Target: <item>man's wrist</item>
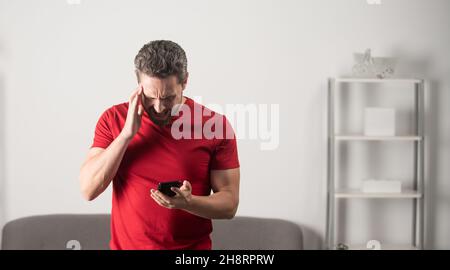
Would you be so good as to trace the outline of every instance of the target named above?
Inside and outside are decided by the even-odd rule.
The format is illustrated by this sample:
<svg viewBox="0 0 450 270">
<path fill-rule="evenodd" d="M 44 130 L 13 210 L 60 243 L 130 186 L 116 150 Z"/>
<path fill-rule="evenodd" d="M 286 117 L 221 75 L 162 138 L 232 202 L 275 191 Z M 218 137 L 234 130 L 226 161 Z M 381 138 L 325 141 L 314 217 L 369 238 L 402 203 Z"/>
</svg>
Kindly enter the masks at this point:
<svg viewBox="0 0 450 270">
<path fill-rule="evenodd" d="M 131 137 L 127 135 L 125 135 L 122 131 L 117 138 L 122 141 L 126 143 L 129 143 L 132 139 L 132 135 Z"/>
<path fill-rule="evenodd" d="M 183 210 L 187 211 L 192 213 L 192 212 L 195 208 L 195 207 L 197 200 L 198 196 L 192 195 L 191 196 L 189 200 L 186 200 L 186 203 L 184 207 L 183 206 Z"/>
</svg>

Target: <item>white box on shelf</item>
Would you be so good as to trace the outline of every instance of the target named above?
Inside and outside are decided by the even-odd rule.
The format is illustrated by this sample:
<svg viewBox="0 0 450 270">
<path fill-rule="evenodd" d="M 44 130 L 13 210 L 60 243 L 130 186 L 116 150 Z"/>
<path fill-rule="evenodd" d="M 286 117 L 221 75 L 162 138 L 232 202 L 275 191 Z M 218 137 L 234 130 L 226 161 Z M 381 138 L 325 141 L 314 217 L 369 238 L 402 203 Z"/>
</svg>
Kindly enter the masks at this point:
<svg viewBox="0 0 450 270">
<path fill-rule="evenodd" d="M 364 117 L 364 136 L 395 136 L 395 109 L 391 108 L 365 108 Z"/>
<path fill-rule="evenodd" d="M 402 189 L 401 187 L 402 185 L 401 181 L 395 180 L 381 180 L 369 179 L 371 180 L 366 180 L 362 181 L 362 192 L 367 193 L 401 193 Z"/>
</svg>

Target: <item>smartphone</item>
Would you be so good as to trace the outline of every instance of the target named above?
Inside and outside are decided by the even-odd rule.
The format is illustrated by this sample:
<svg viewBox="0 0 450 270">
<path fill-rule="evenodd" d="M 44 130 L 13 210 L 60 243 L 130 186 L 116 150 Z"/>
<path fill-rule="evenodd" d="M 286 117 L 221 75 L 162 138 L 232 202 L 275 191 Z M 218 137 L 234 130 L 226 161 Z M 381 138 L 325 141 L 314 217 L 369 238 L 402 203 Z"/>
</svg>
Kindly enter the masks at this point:
<svg viewBox="0 0 450 270">
<path fill-rule="evenodd" d="M 170 197 L 174 197 L 176 194 L 175 192 L 171 190 L 171 187 L 175 187 L 180 188 L 182 185 L 182 181 L 171 181 L 169 182 L 160 182 L 158 185 L 158 190 L 164 194 Z"/>
</svg>

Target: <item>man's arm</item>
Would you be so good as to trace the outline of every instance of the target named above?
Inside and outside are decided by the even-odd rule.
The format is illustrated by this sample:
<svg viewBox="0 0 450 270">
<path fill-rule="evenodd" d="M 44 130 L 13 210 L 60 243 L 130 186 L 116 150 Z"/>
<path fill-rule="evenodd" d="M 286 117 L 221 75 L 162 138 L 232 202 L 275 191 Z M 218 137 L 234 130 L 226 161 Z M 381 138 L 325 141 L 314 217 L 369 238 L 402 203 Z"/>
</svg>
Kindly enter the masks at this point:
<svg viewBox="0 0 450 270">
<path fill-rule="evenodd" d="M 129 105 L 127 117 L 124 127 L 118 137 L 105 149 L 97 147 L 93 147 L 89 152 L 87 157 L 80 170 L 80 176 L 79 176 L 81 191 L 85 199 L 91 201 L 100 195 L 108 186 L 116 174 L 129 143 L 139 129 L 140 127 L 143 108 L 140 102 L 143 89 L 140 85 L 131 95 Z"/>
<path fill-rule="evenodd" d="M 106 149 L 95 147 L 89 150 L 88 156 L 81 168 L 80 173 L 80 184 L 82 195 L 86 200 L 91 201 L 100 195 L 109 185 L 117 171 L 129 142 L 129 140 L 119 135 Z"/>
<path fill-rule="evenodd" d="M 239 192 L 240 168 L 224 170 L 211 170 L 211 185 L 214 193 L 209 196 L 197 196 L 193 195 L 185 210 L 193 214 L 210 219 L 230 219 L 235 216 L 239 202 Z"/>
<path fill-rule="evenodd" d="M 158 191 L 154 190 L 151 191 L 151 195 L 158 204 L 164 207 L 172 209 L 181 209 L 198 216 L 210 219 L 230 219 L 235 216 L 239 202 L 239 192 L 240 168 L 235 169 L 221 170 L 211 170 L 211 185 L 214 193 L 208 196 L 197 196 L 191 194 L 191 187 L 189 182 L 185 181 L 181 188 L 172 188 L 173 191 L 177 193 L 177 196 L 171 198 Z"/>
</svg>

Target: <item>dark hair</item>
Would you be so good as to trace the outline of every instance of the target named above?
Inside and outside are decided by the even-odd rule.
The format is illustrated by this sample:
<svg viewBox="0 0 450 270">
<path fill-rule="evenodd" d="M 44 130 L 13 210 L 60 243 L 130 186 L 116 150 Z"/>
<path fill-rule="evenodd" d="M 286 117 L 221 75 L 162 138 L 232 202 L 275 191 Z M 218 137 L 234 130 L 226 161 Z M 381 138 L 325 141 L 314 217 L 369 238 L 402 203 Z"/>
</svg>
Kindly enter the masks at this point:
<svg viewBox="0 0 450 270">
<path fill-rule="evenodd" d="M 178 79 L 180 83 L 184 82 L 187 76 L 187 58 L 184 50 L 177 43 L 167 40 L 155 40 L 144 45 L 137 54 L 134 61 L 136 70 L 150 76 L 154 76 L 160 78 L 165 78 L 174 74 Z"/>
</svg>

